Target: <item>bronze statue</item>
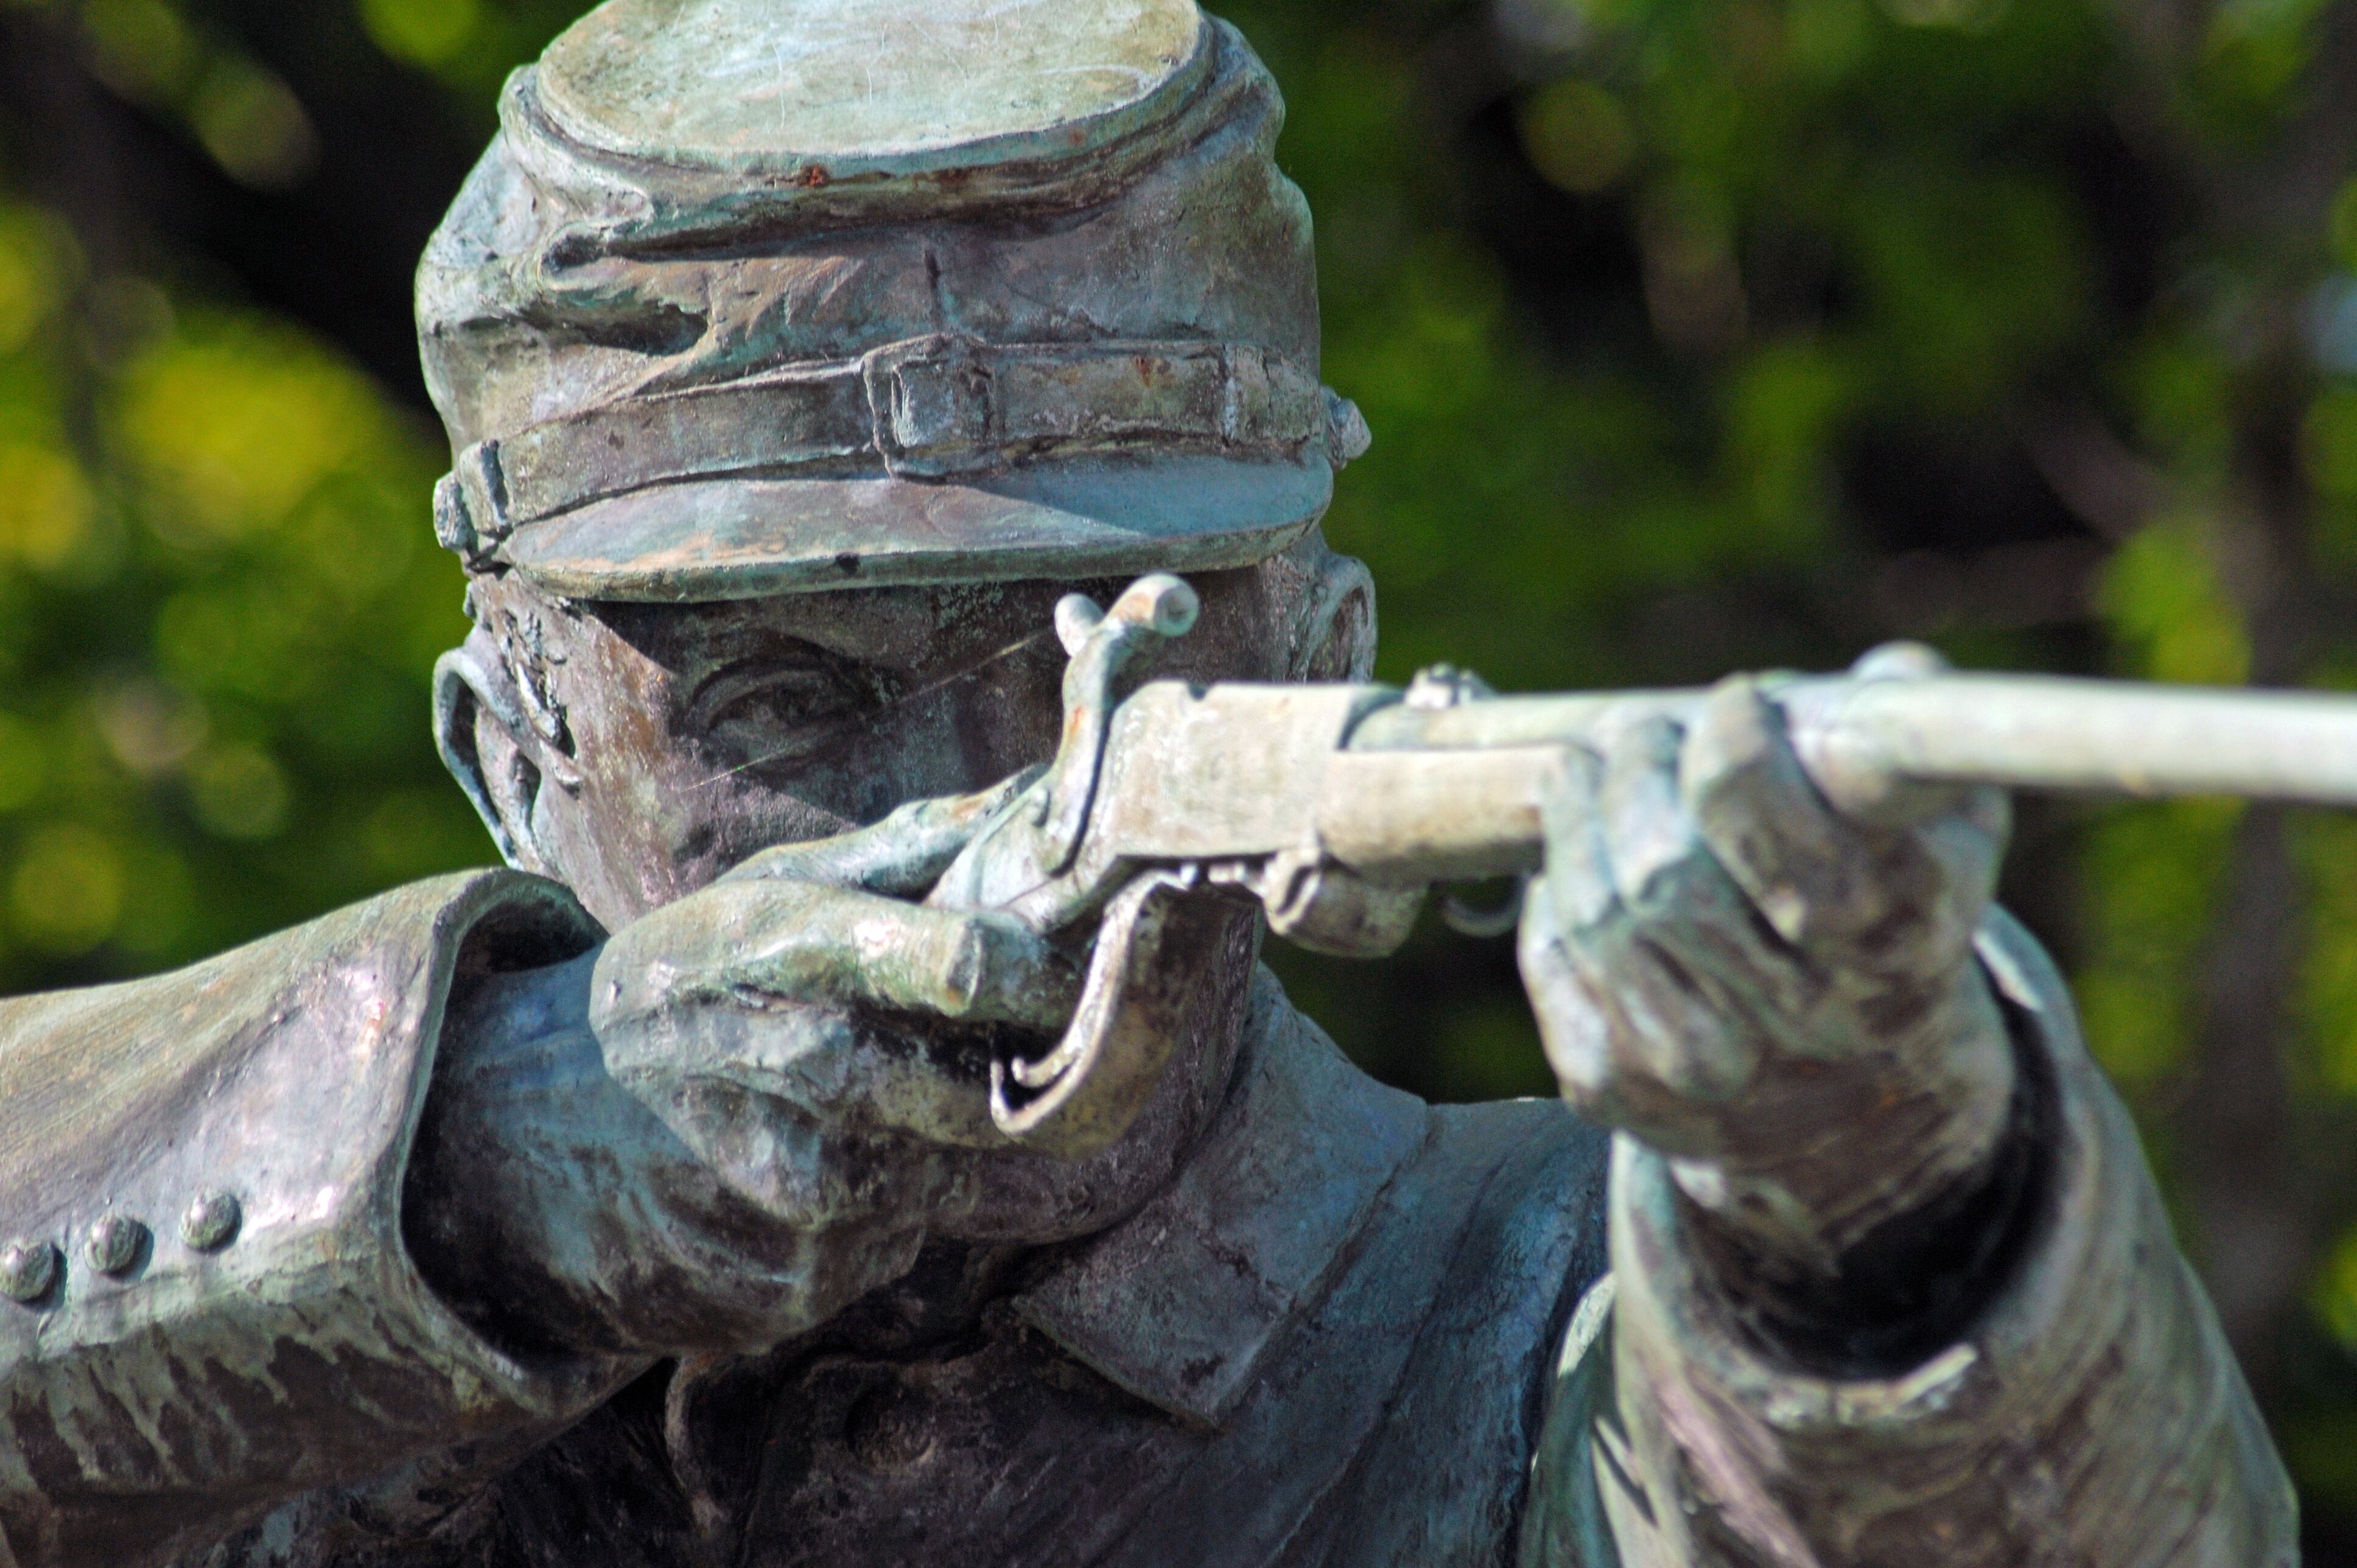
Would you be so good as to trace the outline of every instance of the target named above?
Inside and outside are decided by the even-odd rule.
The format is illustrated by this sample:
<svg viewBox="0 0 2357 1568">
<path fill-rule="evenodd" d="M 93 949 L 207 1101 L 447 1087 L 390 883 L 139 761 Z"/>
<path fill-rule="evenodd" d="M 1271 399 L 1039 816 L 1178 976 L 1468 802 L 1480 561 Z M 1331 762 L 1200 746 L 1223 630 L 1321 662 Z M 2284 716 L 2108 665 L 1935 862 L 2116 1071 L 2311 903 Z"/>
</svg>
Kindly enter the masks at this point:
<svg viewBox="0 0 2357 1568">
<path fill-rule="evenodd" d="M 2291 1493 L 2051 967 L 1990 901 L 2007 808 L 1990 788 L 1846 792 L 1811 774 L 1771 692 L 1745 680 L 1554 749 L 1540 797 L 1521 956 L 1563 1103 L 1428 1107 L 1357 1073 L 1255 963 L 1264 924 L 1345 949 L 1395 938 L 1405 900 L 1297 864 L 1071 879 L 1115 677 L 1135 645 L 1178 630 L 1152 673 L 1191 683 L 1363 681 L 1375 639 L 1373 585 L 1318 532 L 1335 473 L 1368 439 L 1355 409 L 1321 385 L 1308 211 L 1273 161 L 1279 99 L 1243 38 L 1186 0 L 609 0 L 510 82 L 500 129 L 421 266 L 420 345 L 457 455 L 436 523 L 468 565 L 474 632 L 438 671 L 438 743 L 511 867 L 422 883 L 169 976 L 0 1006 L 0 1564 L 2285 1564 L 2296 1561 Z M 1000 886 L 1017 863 L 1061 902 L 1051 919 Z M 1410 704 L 1460 703 L 1470 684 L 1437 678 Z"/>
</svg>

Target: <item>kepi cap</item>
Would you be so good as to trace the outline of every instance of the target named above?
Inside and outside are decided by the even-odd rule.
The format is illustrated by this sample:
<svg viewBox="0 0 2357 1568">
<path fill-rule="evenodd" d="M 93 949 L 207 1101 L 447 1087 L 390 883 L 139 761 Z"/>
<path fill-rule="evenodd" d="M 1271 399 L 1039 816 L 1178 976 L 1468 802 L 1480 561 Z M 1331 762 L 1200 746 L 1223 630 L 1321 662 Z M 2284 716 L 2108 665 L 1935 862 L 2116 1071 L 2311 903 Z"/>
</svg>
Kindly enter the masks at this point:
<svg viewBox="0 0 2357 1568">
<path fill-rule="evenodd" d="M 1184 0 L 610 0 L 557 39 L 502 95 L 501 131 L 430 245 L 418 277 L 420 348 L 457 458 L 436 496 L 437 531 L 479 570 L 512 570 L 568 596 L 686 601 L 845 585 L 1210 569 L 1265 559 L 1312 527 L 1330 499 L 1333 472 L 1366 444 L 1357 412 L 1318 382 L 1317 305 L 1307 203 L 1272 161 L 1282 109 L 1272 80 L 1238 35 Z"/>
</svg>

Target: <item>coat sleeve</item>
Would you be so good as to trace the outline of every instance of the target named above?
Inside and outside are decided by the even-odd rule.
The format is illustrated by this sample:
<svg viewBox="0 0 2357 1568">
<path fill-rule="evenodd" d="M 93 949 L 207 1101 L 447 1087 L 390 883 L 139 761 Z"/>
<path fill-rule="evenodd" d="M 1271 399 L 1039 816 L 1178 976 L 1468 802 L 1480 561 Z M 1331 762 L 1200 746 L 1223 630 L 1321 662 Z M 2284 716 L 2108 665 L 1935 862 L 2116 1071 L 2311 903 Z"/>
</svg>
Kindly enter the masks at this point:
<svg viewBox="0 0 2357 1568">
<path fill-rule="evenodd" d="M 1596 1526 L 1600 1515 L 1625 1568 L 1794 1568 L 1907 1562 L 1918 1568 L 2291 1568 L 2298 1561 L 2294 1496 L 2201 1289 L 2179 1254 L 2131 1122 L 2082 1046 L 2064 984 L 2029 936 L 2001 913 L 1984 929 L 1980 957 L 2013 1015 L 2026 1069 L 2045 1101 L 2043 1161 L 2017 1249 L 1993 1295 L 1953 1344 L 1893 1376 L 1849 1380 L 1798 1369 L 1739 1331 L 1714 1281 L 1684 1241 L 1665 1160 L 1624 1135 L 1616 1145 L 1611 1193 L 1612 1296 L 1590 1301 L 1566 1346 L 1535 1467 L 1523 1563 L 1591 1568 L 1615 1561 Z"/>
<path fill-rule="evenodd" d="M 0 1002 L 0 1568 L 162 1562 L 197 1549 L 297 1495 L 554 1429 L 593 1407 L 630 1369 L 610 1362 L 514 1357 L 474 1334 L 420 1278 L 401 1240 L 402 1180 L 454 977 L 469 969 L 535 967 L 586 950 L 601 934 L 562 887 L 517 873 L 487 871 L 419 884 L 175 973 L 130 983 Z"/>
</svg>

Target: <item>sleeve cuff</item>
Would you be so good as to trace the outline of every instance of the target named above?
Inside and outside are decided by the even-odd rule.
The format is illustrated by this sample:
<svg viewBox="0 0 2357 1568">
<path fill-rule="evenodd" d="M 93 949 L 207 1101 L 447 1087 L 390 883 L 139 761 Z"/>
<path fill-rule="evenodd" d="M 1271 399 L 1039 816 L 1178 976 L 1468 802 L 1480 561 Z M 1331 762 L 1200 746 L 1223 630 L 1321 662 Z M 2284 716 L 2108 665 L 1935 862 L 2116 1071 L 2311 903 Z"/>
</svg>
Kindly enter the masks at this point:
<svg viewBox="0 0 2357 1568">
<path fill-rule="evenodd" d="M 297 1494 L 375 1475 L 434 1452 L 566 1422 L 595 1407 L 631 1368 L 606 1360 L 521 1360 L 476 1335 L 419 1275 L 401 1238 L 402 1187 L 457 966 L 492 947 L 528 965 L 581 951 L 602 933 L 562 887 L 519 873 L 486 871 L 418 884 L 182 972 L 129 984 L 0 1004 L 0 1101 L 25 1114 L 0 1155 L 0 1232 L 53 1246 L 59 1278 L 35 1301 L 0 1300 L 0 1542 L 26 1561 L 130 1561 L 205 1543 Z M 100 1267 L 99 1230 L 110 1215 L 139 1226 L 134 1258 L 113 1273 Z M 234 1228 L 216 1238 L 182 1218 L 206 1195 L 233 1199 Z"/>
<path fill-rule="evenodd" d="M 1843 1380 L 1797 1370 L 1748 1338 L 1684 1239 L 1667 1162 L 1625 1135 L 1616 1142 L 1611 1204 L 1617 1380 L 1635 1465 L 1604 1493 L 1626 1561 L 1633 1563 L 1911 1561 L 1932 1567 L 2029 1563 L 2289 1565 L 2297 1562 L 2293 1496 L 2204 1295 L 2178 1253 L 2131 1122 L 2080 1043 L 2066 989 L 2044 955 L 2011 918 L 1996 914 L 1982 932 L 1980 954 L 2001 994 L 2027 1023 L 2032 1069 L 2047 1076 L 2051 1140 L 2025 1243 L 2001 1286 L 1957 1341 L 1896 1377 Z"/>
</svg>

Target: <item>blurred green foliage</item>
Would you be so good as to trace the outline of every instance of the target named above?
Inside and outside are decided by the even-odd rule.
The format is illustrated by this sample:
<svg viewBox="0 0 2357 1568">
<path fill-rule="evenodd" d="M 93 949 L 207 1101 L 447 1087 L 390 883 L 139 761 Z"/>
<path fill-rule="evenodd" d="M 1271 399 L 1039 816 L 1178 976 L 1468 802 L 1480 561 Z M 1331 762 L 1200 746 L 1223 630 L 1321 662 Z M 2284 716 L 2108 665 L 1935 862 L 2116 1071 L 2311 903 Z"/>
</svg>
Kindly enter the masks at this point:
<svg viewBox="0 0 2357 1568">
<path fill-rule="evenodd" d="M 45 214 L 17 204 L 0 210 L 0 975 L 15 987 L 94 977 L 187 961 L 394 881 L 485 857 L 479 828 L 442 779 L 425 732 L 424 674 L 462 630 L 459 574 L 420 527 L 420 502 L 439 466 L 428 431 L 325 346 L 278 320 L 172 293 L 145 278 L 86 276 L 73 236 Z"/>
<path fill-rule="evenodd" d="M 1344 478 L 1329 533 L 1375 568 L 1386 678 L 1445 658 L 1519 689 L 1692 682 L 1739 667 L 1838 664 L 1894 633 L 1929 637 L 1959 660 L 2197 682 L 2357 684 L 2357 193 L 2338 132 L 2357 83 L 2347 0 L 2226 0 L 2210 7 L 2087 0 L 1243 0 L 1225 8 L 1275 68 L 1292 109 L 1281 153 L 1320 222 L 1329 381 L 1361 402 L 1378 440 Z M 426 492 L 443 460 L 412 389 L 372 384 L 325 340 L 170 264 L 94 270 L 68 225 L 15 188 L 0 147 L 0 985 L 70 983 L 176 963 L 404 879 L 489 855 L 426 738 L 426 671 L 461 629 L 457 568 L 431 546 Z M 2011 892 L 2071 964 L 2095 1048 L 2129 1095 L 2319 1518 L 2357 1513 L 2357 822 L 2193 804 L 2029 813 Z M 30 0 L 72 31 L 88 70 L 247 189 L 295 189 L 320 166 L 316 118 L 228 0 Z M 1504 950 L 1431 931 L 1383 972 L 1286 960 L 1288 979 L 1362 1060 L 1427 1092 L 1466 1099 L 1548 1087 Z M 486 135 L 498 81 L 569 17 L 550 0 L 349 0 L 358 55 L 337 69 L 430 83 L 455 124 Z M 2203 1230 L 2222 1145 L 2202 1113 L 2241 1070 L 2215 1054 L 2241 1024 L 2283 1079 L 2256 1136 L 2279 1143 L 2298 1248 L 2244 1311 L 2230 1237 Z M 2282 1019 L 2223 1017 L 2217 966 L 2238 881 L 2278 841 L 2288 870 Z"/>
<path fill-rule="evenodd" d="M 1893 631 L 1929 636 L 1962 661 L 2072 668 L 2173 682 L 2349 684 L 2357 492 L 2357 188 L 2271 161 L 2339 81 L 2309 69 L 2338 15 L 2314 4 L 2223 5 L 2172 52 L 2146 35 L 2161 12 L 2063 0 L 1526 0 L 1492 6 L 1501 93 L 1533 179 L 1503 194 L 1469 188 L 1463 146 L 1431 138 L 1432 56 L 1401 49 L 1397 20 L 1361 23 L 1337 7 L 1269 1 L 1231 9 L 1286 81 L 1293 115 L 1284 152 L 1323 225 L 1329 379 L 1362 403 L 1378 445 L 1345 478 L 1329 533 L 1372 563 L 1383 589 L 1384 675 L 1445 657 L 1518 688 L 1706 679 L 1730 666 L 1841 661 Z M 2286 1172 L 2314 1244 L 2288 1277 L 2305 1303 L 2252 1330 L 2291 1339 L 2290 1372 L 2262 1382 L 2317 1514 L 2357 1514 L 2357 1201 L 2346 1157 L 2357 1113 L 2357 823 L 2322 816 L 2291 825 L 2298 893 L 2285 1026 L 2225 1017 L 2209 968 L 2248 815 L 2236 802 L 2198 801 L 2049 816 L 2033 914 L 2071 961 L 2093 1046 L 2137 1107 L 2197 1260 L 2236 1266 L 2202 1227 L 2199 1049 L 2239 1024 L 2284 1058 Z M 1431 933 L 1410 993 L 1313 963 L 1286 962 L 1294 987 L 1380 1067 L 1447 1096 L 1546 1091 L 1528 1022 L 1493 990 L 1465 993 L 1450 977 L 1484 961 Z M 1860 452 L 1962 443 L 2022 449 L 2070 518 L 2033 540 L 1994 507 L 1955 530 L 1874 515 Z M 1555 306 L 1522 236 L 1552 224 L 1592 236 L 1541 260 L 1631 274 Z M 2011 560 L 1977 604 L 1957 583 Z M 1901 493 L 1935 511 L 1937 477 Z M 2052 575 L 2086 577 L 2058 602 Z"/>
</svg>

